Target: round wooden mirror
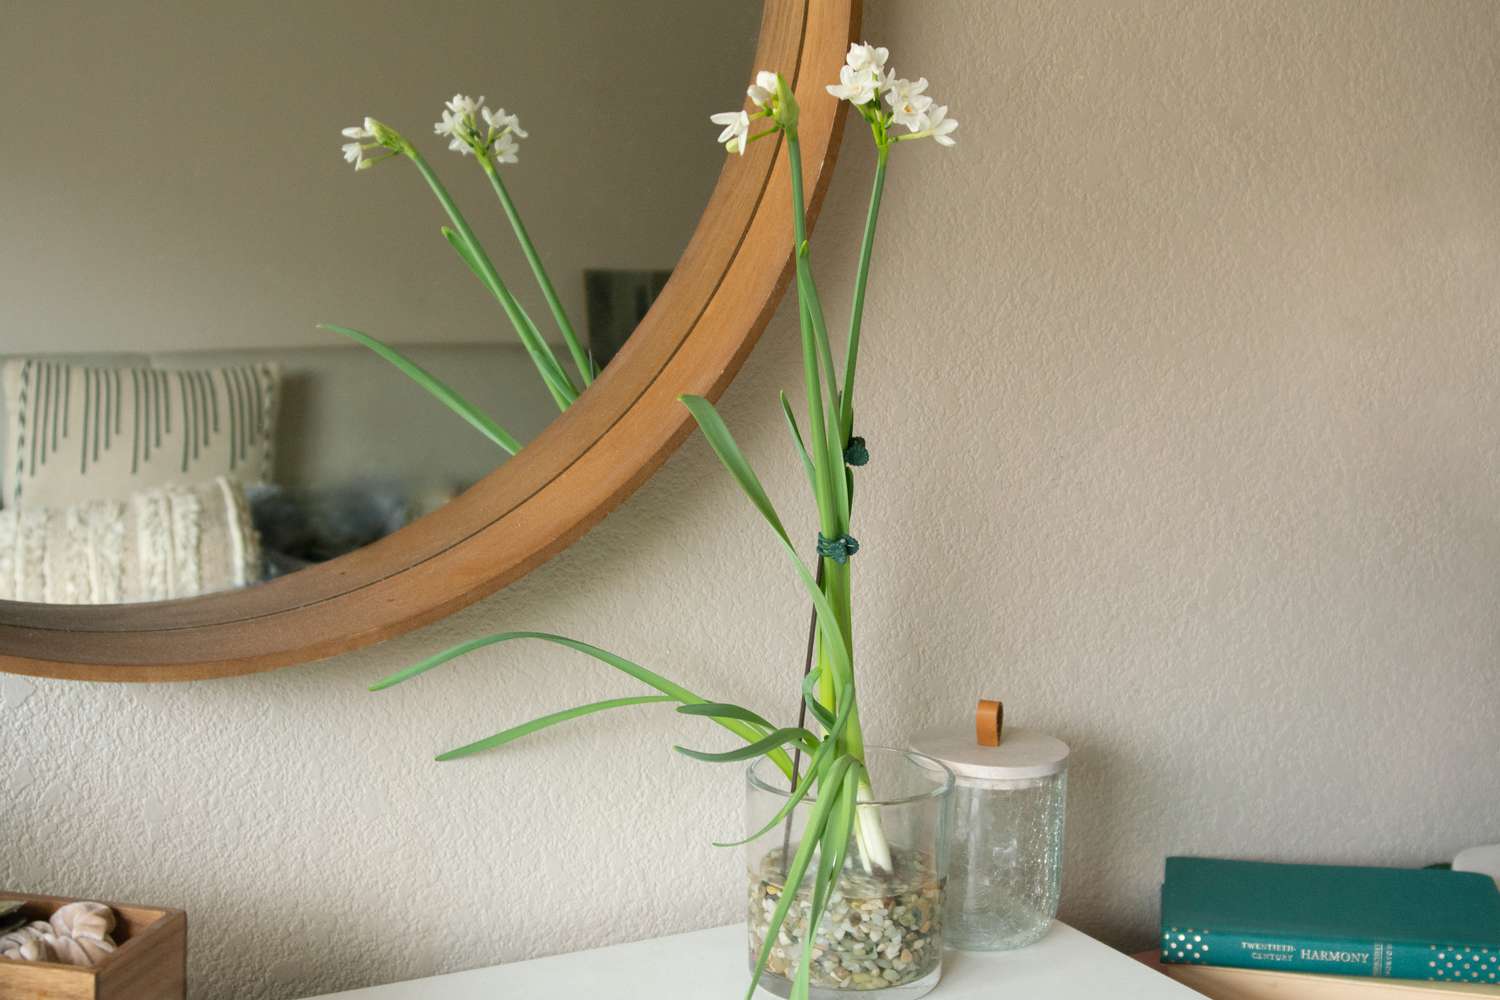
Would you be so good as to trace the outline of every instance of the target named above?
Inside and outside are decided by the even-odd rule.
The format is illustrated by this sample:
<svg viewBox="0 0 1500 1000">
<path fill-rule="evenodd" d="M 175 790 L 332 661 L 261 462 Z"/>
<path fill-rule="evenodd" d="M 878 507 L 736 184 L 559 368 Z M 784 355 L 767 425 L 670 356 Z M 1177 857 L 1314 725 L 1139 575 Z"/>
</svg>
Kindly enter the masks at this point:
<svg viewBox="0 0 1500 1000">
<path fill-rule="evenodd" d="M 520 453 L 448 504 L 381 540 L 331 561 L 245 589 L 164 603 L 77 605 L 0 602 L 0 671 L 83 680 L 152 681 L 203 679 L 277 668 L 349 651 L 432 622 L 516 580 L 579 538 L 650 476 L 688 435 L 692 421 L 676 397 L 685 392 L 717 398 L 737 371 L 787 286 L 792 241 L 789 178 L 772 142 L 753 144 L 744 156 L 729 156 L 688 247 L 644 319 L 595 383 Z M 803 109 L 800 125 L 810 208 L 815 213 L 826 185 L 842 125 L 841 105 L 824 92 L 858 27 L 859 0 L 766 0 L 754 66 L 778 69 L 792 81 Z"/>
</svg>

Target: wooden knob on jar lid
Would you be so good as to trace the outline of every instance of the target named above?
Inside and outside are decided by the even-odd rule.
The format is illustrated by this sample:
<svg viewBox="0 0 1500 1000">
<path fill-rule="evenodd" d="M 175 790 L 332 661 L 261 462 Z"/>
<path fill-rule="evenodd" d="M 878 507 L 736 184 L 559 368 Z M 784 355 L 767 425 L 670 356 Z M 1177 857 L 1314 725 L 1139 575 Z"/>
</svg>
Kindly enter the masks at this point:
<svg viewBox="0 0 1500 1000">
<path fill-rule="evenodd" d="M 976 737 L 979 745 L 989 747 L 1000 746 L 1003 718 L 1003 703 L 997 700 L 980 699 L 978 703 L 976 714 Z"/>
</svg>

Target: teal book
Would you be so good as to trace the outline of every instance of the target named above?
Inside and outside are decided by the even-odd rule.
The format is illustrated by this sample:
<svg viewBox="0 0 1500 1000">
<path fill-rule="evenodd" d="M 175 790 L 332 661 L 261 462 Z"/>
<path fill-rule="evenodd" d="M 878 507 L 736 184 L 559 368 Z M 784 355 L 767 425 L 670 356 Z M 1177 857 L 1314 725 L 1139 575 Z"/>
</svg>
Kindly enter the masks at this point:
<svg viewBox="0 0 1500 1000">
<path fill-rule="evenodd" d="M 1287 971 L 1500 985 L 1500 887 L 1486 874 L 1435 869 L 1407 869 L 1281 864 L 1182 857 L 1168 857 L 1161 898 L 1161 961 Z"/>
</svg>

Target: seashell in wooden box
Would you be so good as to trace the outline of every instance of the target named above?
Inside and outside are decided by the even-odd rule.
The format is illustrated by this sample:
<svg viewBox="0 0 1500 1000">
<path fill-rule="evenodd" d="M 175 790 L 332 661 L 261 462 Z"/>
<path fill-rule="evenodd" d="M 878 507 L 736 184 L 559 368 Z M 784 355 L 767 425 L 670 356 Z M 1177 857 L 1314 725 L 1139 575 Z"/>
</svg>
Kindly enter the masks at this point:
<svg viewBox="0 0 1500 1000">
<path fill-rule="evenodd" d="M 187 919 L 183 910 L 108 903 L 118 918 L 113 934 L 118 947 L 94 967 L 0 958 L 0 1000 L 34 1000 L 40 996 L 53 1000 L 185 1000 Z M 23 912 L 36 920 L 47 920 L 55 910 L 75 900 L 65 898 L 0 891 L 0 901 L 24 900 Z"/>
</svg>

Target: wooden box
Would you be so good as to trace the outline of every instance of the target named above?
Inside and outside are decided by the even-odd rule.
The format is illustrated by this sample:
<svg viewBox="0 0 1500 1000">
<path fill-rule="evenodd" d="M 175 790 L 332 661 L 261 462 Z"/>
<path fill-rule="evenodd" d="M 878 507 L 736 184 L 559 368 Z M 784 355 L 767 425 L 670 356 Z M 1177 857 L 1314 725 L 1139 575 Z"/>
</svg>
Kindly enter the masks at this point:
<svg viewBox="0 0 1500 1000">
<path fill-rule="evenodd" d="M 186 914 L 180 910 L 118 904 L 100 900 L 114 909 L 118 921 L 113 936 L 119 947 L 95 968 L 0 958 L 0 1000 L 143 1000 L 184 1000 L 186 993 Z M 0 892 L 0 900 L 26 900 L 23 912 L 35 920 L 46 920 L 54 911 L 72 900 L 56 897 Z"/>
</svg>

